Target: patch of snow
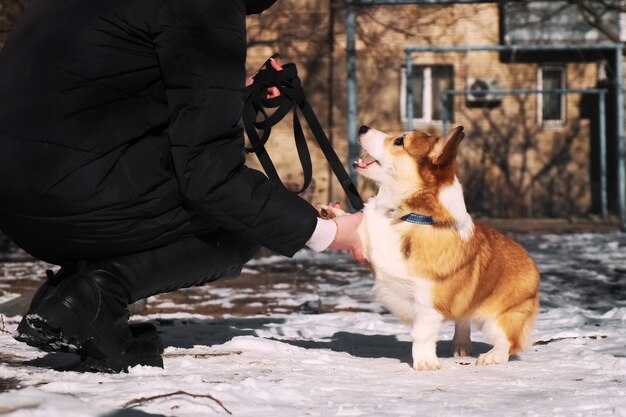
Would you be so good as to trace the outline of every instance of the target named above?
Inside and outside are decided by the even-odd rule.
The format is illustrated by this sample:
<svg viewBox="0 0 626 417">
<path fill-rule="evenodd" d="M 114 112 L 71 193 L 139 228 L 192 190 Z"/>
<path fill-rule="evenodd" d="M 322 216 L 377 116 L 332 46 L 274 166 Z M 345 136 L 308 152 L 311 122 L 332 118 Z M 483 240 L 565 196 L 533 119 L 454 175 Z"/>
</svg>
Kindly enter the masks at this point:
<svg viewBox="0 0 626 417">
<path fill-rule="evenodd" d="M 17 293 L 6 292 L 4 291 L 0 291 L 0 304 L 11 301 L 11 300 L 15 299 L 21 295 Z"/>
<path fill-rule="evenodd" d="M 216 318 L 193 313 L 194 303 L 168 305 L 186 310 L 175 313 L 132 317 L 136 320 L 155 322 L 166 348 L 164 355 L 165 368 L 135 367 L 125 374 L 80 373 L 71 369 L 78 357 L 70 354 L 46 354 L 14 340 L 9 333 L 16 329 L 20 317 L 4 318 L 6 333 L 0 333 L 0 377 L 20 380 L 20 389 L 0 394 L 0 412 L 12 416 L 103 416 L 131 406 L 148 413 L 172 416 L 228 415 L 209 395 L 217 399 L 236 416 L 402 416 L 413 415 L 436 416 L 626 416 L 626 235 L 621 233 L 604 234 L 554 235 L 523 235 L 516 238 L 529 249 L 542 271 L 542 308 L 532 335 L 535 344 L 504 365 L 474 366 L 477 355 L 491 349 L 480 331 L 473 331 L 473 358 L 452 357 L 453 323 L 447 323 L 442 327 L 437 348 L 443 369 L 435 372 L 415 372 L 411 367 L 411 340 L 408 328 L 371 301 L 372 277 L 345 254 L 319 254 L 302 250 L 293 260 L 277 257 L 246 265 L 252 269 L 268 267 L 308 272 L 312 278 L 304 292 L 284 284 L 272 285 L 265 295 L 286 308 L 312 301 L 359 311 L 316 314 L 279 314 L 245 317 L 225 316 Z M 244 299 L 256 289 L 206 287 L 201 288 L 218 296 L 221 304 Z M 190 300 L 206 303 L 201 296 Z"/>
</svg>

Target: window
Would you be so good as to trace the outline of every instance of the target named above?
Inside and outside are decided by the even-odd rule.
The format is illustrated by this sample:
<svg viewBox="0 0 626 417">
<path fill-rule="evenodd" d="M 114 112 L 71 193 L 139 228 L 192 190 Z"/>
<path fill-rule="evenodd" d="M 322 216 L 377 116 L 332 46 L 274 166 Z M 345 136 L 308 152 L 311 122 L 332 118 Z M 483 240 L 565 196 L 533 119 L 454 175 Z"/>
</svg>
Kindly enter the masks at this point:
<svg viewBox="0 0 626 417">
<path fill-rule="evenodd" d="M 537 94 L 538 120 L 540 124 L 549 125 L 561 125 L 565 120 L 565 94 Z M 565 89 L 565 67 L 540 67 L 538 73 L 538 90 L 547 91 Z"/>
<path fill-rule="evenodd" d="M 445 120 L 444 117 L 448 120 L 453 120 L 454 101 L 453 96 L 448 96 L 448 104 L 444 107 L 442 92 L 454 89 L 454 70 L 452 65 L 414 65 L 412 69 L 413 97 L 413 111 L 414 121 L 418 123 L 427 123 Z M 402 119 L 406 122 L 406 70 L 404 69 L 402 73 L 401 108 Z"/>
<path fill-rule="evenodd" d="M 603 60 L 598 62 L 597 67 L 597 81 L 600 82 L 606 82 L 608 78 L 607 75 L 607 66 L 608 64 L 606 60 Z M 626 21 L 626 13 L 624 13 L 625 19 Z"/>
</svg>

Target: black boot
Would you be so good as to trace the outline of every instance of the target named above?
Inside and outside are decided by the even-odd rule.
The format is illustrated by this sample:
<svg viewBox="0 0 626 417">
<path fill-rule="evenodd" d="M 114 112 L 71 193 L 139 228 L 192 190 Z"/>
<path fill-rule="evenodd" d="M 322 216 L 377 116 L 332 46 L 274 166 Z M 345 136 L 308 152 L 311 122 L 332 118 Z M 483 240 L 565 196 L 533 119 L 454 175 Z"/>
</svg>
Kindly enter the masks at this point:
<svg viewBox="0 0 626 417">
<path fill-rule="evenodd" d="M 43 285 L 36 294 L 27 313 L 18 327 L 16 339 L 46 351 L 74 351 L 80 354 L 84 363 L 98 370 L 118 372 L 134 365 L 162 366 L 162 350 L 155 327 L 149 324 L 128 324 L 128 304 L 148 296 L 221 279 L 237 277 L 244 263 L 248 261 L 259 248 L 253 245 L 240 244 L 235 236 L 227 232 L 219 231 L 203 237 L 190 237 L 158 249 L 80 265 L 75 270 L 63 268 Z"/>
</svg>

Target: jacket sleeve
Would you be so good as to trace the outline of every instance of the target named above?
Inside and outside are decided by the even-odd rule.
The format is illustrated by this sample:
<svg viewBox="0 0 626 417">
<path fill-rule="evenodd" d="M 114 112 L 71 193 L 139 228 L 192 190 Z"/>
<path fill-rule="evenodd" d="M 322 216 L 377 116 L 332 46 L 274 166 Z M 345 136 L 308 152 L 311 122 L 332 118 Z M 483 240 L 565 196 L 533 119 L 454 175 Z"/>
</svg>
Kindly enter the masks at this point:
<svg viewBox="0 0 626 417">
<path fill-rule="evenodd" d="M 245 166 L 243 133 L 239 123 L 243 107 L 243 90 L 245 79 L 246 38 L 245 29 L 245 4 L 240 0 L 166 0 L 158 18 L 159 28 L 153 39 L 161 68 L 169 112 L 169 132 L 173 166 L 183 196 L 192 209 L 201 216 L 207 216 L 221 226 L 287 256 L 291 256 L 304 246 L 313 233 L 317 223 L 317 212 L 309 203 L 287 190 L 270 182 L 264 174 Z"/>
<path fill-rule="evenodd" d="M 261 13 L 265 10 L 272 6 L 277 0 L 244 0 L 245 5 L 246 9 L 246 14 L 257 14 Z"/>
</svg>

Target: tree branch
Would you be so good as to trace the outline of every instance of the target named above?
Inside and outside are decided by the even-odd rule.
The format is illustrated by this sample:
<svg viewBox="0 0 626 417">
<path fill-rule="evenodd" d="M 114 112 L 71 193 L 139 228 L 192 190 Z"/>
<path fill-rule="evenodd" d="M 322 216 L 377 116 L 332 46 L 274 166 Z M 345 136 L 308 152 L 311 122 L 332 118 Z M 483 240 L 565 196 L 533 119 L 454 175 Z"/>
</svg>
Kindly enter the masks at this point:
<svg viewBox="0 0 626 417">
<path fill-rule="evenodd" d="M 132 400 L 123 405 L 123 408 L 127 408 L 140 405 L 153 400 L 158 399 L 184 395 L 189 396 L 193 398 L 206 398 L 211 400 L 216 403 L 230 415 L 233 414 L 225 407 L 221 401 L 210 395 L 195 394 L 189 393 L 185 391 L 177 391 L 175 392 L 148 397 L 144 397 Z"/>
<path fill-rule="evenodd" d="M 599 30 L 609 38 L 612 42 L 620 43 L 621 41 L 619 33 L 616 33 L 610 26 L 605 23 L 603 18 L 601 14 L 595 9 L 588 4 L 583 0 L 576 0 L 576 3 L 580 11 L 582 16 L 587 23 L 592 26 Z"/>
</svg>

